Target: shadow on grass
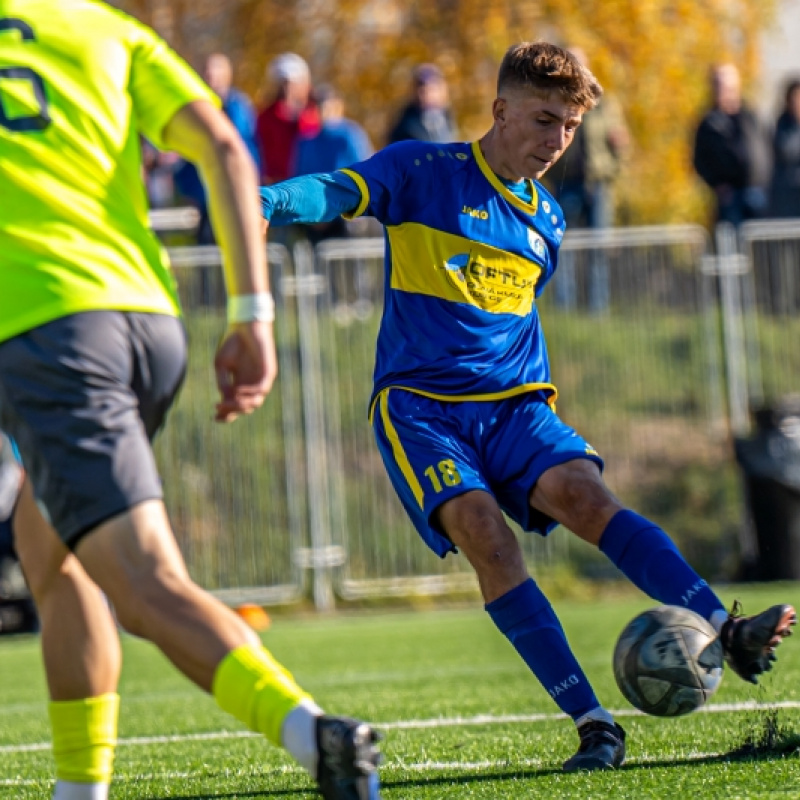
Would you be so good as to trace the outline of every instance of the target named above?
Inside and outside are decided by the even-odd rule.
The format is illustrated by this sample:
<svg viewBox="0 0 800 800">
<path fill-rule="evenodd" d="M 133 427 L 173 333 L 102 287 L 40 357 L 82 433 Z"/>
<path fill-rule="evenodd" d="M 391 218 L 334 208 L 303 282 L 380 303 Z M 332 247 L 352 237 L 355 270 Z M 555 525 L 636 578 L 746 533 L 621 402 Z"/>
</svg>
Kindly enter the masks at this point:
<svg viewBox="0 0 800 800">
<path fill-rule="evenodd" d="M 696 758 L 682 758 L 644 761 L 640 763 L 628 763 L 616 771 L 622 773 L 645 769 L 696 766 L 711 764 L 745 762 L 765 762 L 784 759 L 788 756 L 800 755 L 800 734 L 791 734 L 769 742 L 747 743 L 727 753 L 701 756 Z M 511 780 L 530 780 L 565 774 L 558 768 L 535 770 L 528 769 L 516 770 L 510 763 L 506 771 L 483 772 L 479 774 L 440 776 L 406 780 L 382 781 L 382 789 L 406 789 L 430 787 L 438 785 L 468 785 Z M 282 789 L 278 790 L 237 791 L 210 794 L 170 795 L 158 800 L 224 800 L 228 798 L 272 798 L 308 795 L 316 796 L 314 789 Z"/>
<path fill-rule="evenodd" d="M 728 753 L 703 755 L 696 758 L 684 758 L 644 761 L 640 763 L 629 763 L 620 768 L 619 773 L 660 767 L 669 768 L 709 764 L 745 762 L 765 762 L 800 756 L 800 735 L 779 722 L 777 711 L 761 716 L 756 728 L 747 733 L 742 744 Z M 440 776 L 406 780 L 384 781 L 381 787 L 385 789 L 410 789 L 414 787 L 430 787 L 438 785 L 466 785 L 517 779 L 529 780 L 564 774 L 560 769 L 516 770 L 510 762 L 505 771 L 484 772 L 479 774 Z M 273 798 L 313 794 L 315 790 L 303 789 L 278 790 L 182 795 L 171 795 L 161 800 L 223 800 L 227 798 Z"/>
</svg>

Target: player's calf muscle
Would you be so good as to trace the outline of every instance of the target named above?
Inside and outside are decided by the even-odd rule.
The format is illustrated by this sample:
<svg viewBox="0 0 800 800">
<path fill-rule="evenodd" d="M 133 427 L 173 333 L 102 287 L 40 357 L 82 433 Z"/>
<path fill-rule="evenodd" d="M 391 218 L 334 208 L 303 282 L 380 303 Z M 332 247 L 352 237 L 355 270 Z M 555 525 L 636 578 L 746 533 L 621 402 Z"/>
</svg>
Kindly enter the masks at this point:
<svg viewBox="0 0 800 800">
<path fill-rule="evenodd" d="M 43 518 L 36 504 L 30 483 L 26 480 L 22 488 L 13 519 L 12 529 L 14 533 L 15 548 L 30 591 L 37 601 L 44 595 L 59 575 L 69 554 L 66 548 Z M 21 530 L 25 532 L 24 536 L 20 534 Z"/>
</svg>

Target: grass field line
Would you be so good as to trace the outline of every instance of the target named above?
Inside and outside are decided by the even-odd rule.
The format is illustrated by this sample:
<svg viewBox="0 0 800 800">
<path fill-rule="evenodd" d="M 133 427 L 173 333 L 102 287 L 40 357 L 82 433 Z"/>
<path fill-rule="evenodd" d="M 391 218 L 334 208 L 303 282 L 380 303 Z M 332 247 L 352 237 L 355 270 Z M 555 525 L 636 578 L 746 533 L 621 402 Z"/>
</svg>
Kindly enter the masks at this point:
<svg viewBox="0 0 800 800">
<path fill-rule="evenodd" d="M 462 716 L 404 720 L 374 723 L 380 731 L 402 730 L 418 730 L 451 727 L 462 727 L 499 724 L 531 724 L 565 719 L 566 715 L 562 713 L 539 713 L 499 715 L 482 714 L 466 717 Z M 250 731 L 222 731 L 122 738 L 118 740 L 118 746 L 136 746 L 195 741 L 236 739 L 261 736 Z M 766 703 L 749 702 L 710 704 L 699 709 L 697 713 L 736 713 L 776 709 L 800 709 L 800 701 L 785 701 Z M 0 746 L 0 753 L 17 753 L 49 750 L 51 746 L 49 742 L 6 745 Z M 615 717 L 645 716 L 635 709 L 625 708 L 610 711 Z"/>
<path fill-rule="evenodd" d="M 385 776 L 387 770 L 418 772 L 482 771 L 491 769 L 522 768 L 540 768 L 547 762 L 541 758 L 502 759 L 473 761 L 440 761 L 428 760 L 420 762 L 409 762 L 399 759 L 383 763 L 381 769 Z M 202 775 L 198 772 L 171 771 L 167 772 L 133 774 L 115 773 L 114 779 L 115 783 L 148 781 L 183 780 L 194 779 Z M 303 774 L 303 768 L 294 763 L 266 769 L 234 771 L 238 777 L 281 774 Z M 33 786 L 45 783 L 54 783 L 52 779 L 39 780 L 19 778 L 0 779 L 0 787 L 25 786 Z M 720 753 L 693 751 L 680 757 L 682 761 L 700 761 L 718 756 Z M 627 760 L 627 764 L 644 764 L 650 762 L 659 762 L 664 759 L 662 755 L 645 756 Z M 232 772 L 226 767 L 226 773 Z M 207 772 L 201 774 L 208 776 Z"/>
</svg>

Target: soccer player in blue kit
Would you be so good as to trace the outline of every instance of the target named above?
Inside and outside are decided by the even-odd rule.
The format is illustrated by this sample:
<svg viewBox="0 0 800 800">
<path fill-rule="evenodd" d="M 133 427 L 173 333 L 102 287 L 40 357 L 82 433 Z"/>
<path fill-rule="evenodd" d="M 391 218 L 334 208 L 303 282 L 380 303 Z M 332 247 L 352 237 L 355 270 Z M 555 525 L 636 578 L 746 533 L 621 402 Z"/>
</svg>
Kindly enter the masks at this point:
<svg viewBox="0 0 800 800">
<path fill-rule="evenodd" d="M 625 733 L 596 697 L 548 600 L 528 573 L 520 546 L 503 512 L 527 529 L 545 535 L 559 523 L 599 549 L 642 591 L 662 603 L 687 607 L 709 620 L 720 634 L 729 665 L 744 679 L 755 683 L 759 674 L 771 668 L 775 647 L 797 621 L 793 606 L 777 605 L 752 618 L 730 615 L 705 581 L 687 564 L 663 529 L 619 503 L 601 480 L 602 460 L 594 448 L 558 418 L 546 347 L 535 301 L 553 274 L 565 226 L 560 208 L 538 181 L 567 149 L 584 114 L 596 104 L 603 91 L 592 74 L 563 49 L 544 42 L 516 44 L 507 51 L 500 67 L 491 129 L 478 142 L 445 144 L 407 142 L 390 146 L 363 162 L 333 173 L 302 177 L 262 189 L 262 213 L 269 224 L 311 223 L 369 213 L 385 225 L 385 306 L 378 340 L 370 414 L 380 452 L 396 491 L 422 539 L 440 556 L 460 550 L 475 568 L 488 614 L 564 713 L 576 722 L 580 750 L 563 764 L 566 771 L 618 768 L 625 760 Z"/>
</svg>

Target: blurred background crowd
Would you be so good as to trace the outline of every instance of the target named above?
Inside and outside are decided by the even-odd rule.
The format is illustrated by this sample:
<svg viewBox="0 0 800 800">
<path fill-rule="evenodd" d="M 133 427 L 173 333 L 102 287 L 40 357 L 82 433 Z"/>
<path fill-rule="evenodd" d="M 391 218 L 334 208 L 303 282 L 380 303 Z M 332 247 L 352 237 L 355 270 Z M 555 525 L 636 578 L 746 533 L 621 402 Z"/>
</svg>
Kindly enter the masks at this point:
<svg viewBox="0 0 800 800">
<path fill-rule="evenodd" d="M 389 0 L 302 0 L 288 5 L 271 0 L 181 3 L 176 0 L 131 0 L 115 4 L 153 26 L 204 75 L 250 148 L 264 185 L 306 173 L 332 170 L 367 157 L 375 149 L 403 139 L 446 141 L 475 139 L 487 130 L 496 64 L 510 42 L 543 37 L 569 48 L 598 76 L 607 91 L 599 108 L 589 114 L 568 154 L 546 178 L 573 228 L 654 223 L 740 221 L 768 217 L 800 217 L 800 54 L 795 73 L 784 71 L 779 80 L 766 81 L 764 50 L 786 11 L 786 0 L 715 0 L 701 4 L 662 0 L 644 4 L 621 0 L 572 4 L 501 0 L 430 0 L 424 3 Z M 197 242 L 214 242 L 201 185 L 194 167 L 146 145 L 147 186 L 153 208 L 192 204 L 200 211 Z M 312 242 L 354 231 L 341 220 L 308 232 Z"/>
</svg>

